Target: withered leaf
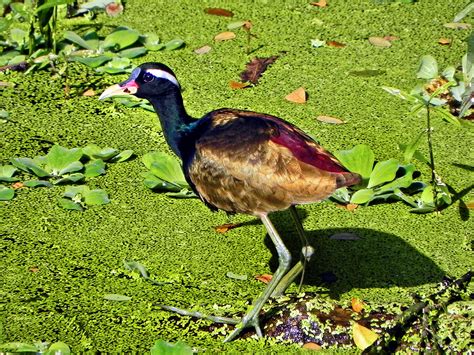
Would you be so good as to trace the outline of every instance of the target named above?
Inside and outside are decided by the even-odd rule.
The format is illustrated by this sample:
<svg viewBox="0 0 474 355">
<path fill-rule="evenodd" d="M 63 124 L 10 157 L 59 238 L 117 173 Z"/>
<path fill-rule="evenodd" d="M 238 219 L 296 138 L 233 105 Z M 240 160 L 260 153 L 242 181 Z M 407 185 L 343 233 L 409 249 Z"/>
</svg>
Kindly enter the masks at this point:
<svg viewBox="0 0 474 355">
<path fill-rule="evenodd" d="M 228 17 L 233 17 L 233 12 L 225 9 L 219 8 L 207 8 L 203 10 L 205 11 L 205 13 L 212 15 Z"/>
<path fill-rule="evenodd" d="M 221 41 L 230 40 L 235 38 L 236 36 L 234 32 L 227 31 L 217 34 L 214 38 L 214 40 L 218 42 Z"/>
<path fill-rule="evenodd" d="M 82 95 L 88 97 L 95 96 L 96 94 L 94 90 L 93 89 L 89 89 L 85 91 L 84 91 Z"/>
<path fill-rule="evenodd" d="M 364 350 L 375 342 L 379 336 L 378 334 L 371 330 L 357 323 L 353 323 L 353 338 L 356 345 L 359 349 Z"/>
<path fill-rule="evenodd" d="M 310 342 L 303 344 L 302 348 L 308 350 L 313 350 L 317 351 L 322 349 L 322 348 L 319 344 L 311 342 Z"/>
<path fill-rule="evenodd" d="M 208 45 L 205 45 L 205 46 L 198 48 L 194 50 L 195 53 L 200 55 L 208 53 L 213 49 Z"/>
<path fill-rule="evenodd" d="M 278 56 L 272 56 L 267 58 L 260 58 L 256 57 L 246 64 L 246 68 L 240 75 L 240 77 L 243 82 L 249 82 L 253 84 L 257 84 L 261 76 L 269 66 L 275 62 Z"/>
<path fill-rule="evenodd" d="M 343 124 L 346 123 L 342 120 L 341 119 L 329 116 L 321 115 L 316 118 L 318 121 L 331 124 Z"/>
<path fill-rule="evenodd" d="M 438 41 L 439 44 L 444 45 L 449 45 L 451 43 L 451 39 L 447 38 L 440 38 Z"/>
<path fill-rule="evenodd" d="M 443 25 L 447 28 L 454 29 L 463 30 L 471 28 L 471 24 L 467 23 L 458 23 L 455 22 L 451 23 L 447 23 Z"/>
<path fill-rule="evenodd" d="M 357 204 L 350 203 L 348 204 L 338 204 L 336 205 L 337 207 L 345 209 L 349 211 L 352 211 L 358 208 L 359 205 Z"/>
<path fill-rule="evenodd" d="M 327 40 L 326 45 L 337 48 L 342 48 L 346 46 L 345 44 L 335 41 L 328 41 Z"/>
<path fill-rule="evenodd" d="M 230 80 L 229 85 L 233 90 L 243 89 L 250 86 L 250 83 L 246 82 L 242 83 L 242 82 L 231 81 Z"/>
<path fill-rule="evenodd" d="M 317 2 L 311 2 L 310 4 L 314 6 L 321 7 L 326 7 L 327 5 L 327 1 L 325 0 L 321 0 Z"/>
<path fill-rule="evenodd" d="M 255 278 L 257 280 L 266 284 L 267 284 L 271 281 L 273 276 L 269 274 L 262 274 L 260 275 L 256 275 Z"/>
<path fill-rule="evenodd" d="M 23 183 L 24 182 L 16 182 L 12 184 L 12 188 L 15 189 L 19 189 L 25 187 Z"/>
<path fill-rule="evenodd" d="M 28 271 L 29 269 L 29 271 L 34 273 L 39 272 L 39 267 L 37 266 L 32 266 L 30 267 L 29 267 Z"/>
<path fill-rule="evenodd" d="M 390 35 L 386 36 L 384 36 L 383 39 L 390 41 L 399 40 L 399 37 Z"/>
<path fill-rule="evenodd" d="M 368 39 L 371 44 L 377 47 L 386 48 L 390 47 L 392 45 L 390 41 L 381 37 L 369 37 L 369 39 Z"/>
<path fill-rule="evenodd" d="M 357 298 L 352 298 L 351 301 L 351 306 L 354 312 L 360 313 L 363 309 L 365 305 L 365 303 L 361 300 Z"/>
<path fill-rule="evenodd" d="M 474 209 L 474 201 L 470 201 L 466 203 L 466 207 L 469 209 Z"/>
<path fill-rule="evenodd" d="M 215 231 L 219 233 L 223 234 L 229 231 L 230 230 L 241 226 L 241 223 L 227 223 L 222 225 L 214 227 Z"/>
<path fill-rule="evenodd" d="M 307 98 L 305 89 L 302 87 L 300 87 L 286 96 L 285 95 L 285 99 L 291 102 L 301 104 L 305 103 Z"/>
</svg>

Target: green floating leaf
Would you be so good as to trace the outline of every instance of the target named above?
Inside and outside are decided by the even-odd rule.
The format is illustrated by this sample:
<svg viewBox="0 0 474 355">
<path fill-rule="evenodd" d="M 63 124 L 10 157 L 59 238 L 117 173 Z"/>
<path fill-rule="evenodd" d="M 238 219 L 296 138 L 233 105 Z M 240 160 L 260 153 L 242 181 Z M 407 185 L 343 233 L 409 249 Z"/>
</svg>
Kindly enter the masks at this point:
<svg viewBox="0 0 474 355">
<path fill-rule="evenodd" d="M 415 171 L 415 167 L 412 163 L 404 166 L 400 166 L 398 172 L 401 176 L 393 181 L 381 186 L 377 190 L 377 194 L 382 194 L 393 191 L 398 188 L 408 188 L 413 182 L 413 174 Z"/>
<path fill-rule="evenodd" d="M 14 195 L 15 195 L 15 191 L 12 189 L 3 185 L 0 185 L 0 201 L 7 201 L 13 199 Z"/>
<path fill-rule="evenodd" d="M 147 34 L 144 36 L 144 40 L 142 40 L 142 42 L 144 46 L 147 50 L 153 51 L 157 51 L 162 49 L 166 46 L 165 45 L 160 43 L 160 40 L 157 34 L 151 33 L 152 34 Z"/>
<path fill-rule="evenodd" d="M 426 55 L 422 57 L 420 65 L 417 73 L 417 77 L 420 78 L 429 80 L 430 79 L 436 78 L 438 75 L 438 67 L 436 59 L 430 55 Z"/>
<path fill-rule="evenodd" d="M 106 204 L 110 202 L 108 195 L 104 190 L 96 189 L 97 190 L 92 190 L 84 192 L 84 202 L 88 205 L 101 205 Z"/>
<path fill-rule="evenodd" d="M 151 355 L 192 355 L 193 352 L 190 346 L 183 342 L 179 341 L 175 344 L 167 342 L 163 340 L 159 340 L 155 342 L 154 346 L 150 349 Z"/>
<path fill-rule="evenodd" d="M 0 350 L 10 352 L 30 352 L 37 353 L 39 349 L 35 346 L 27 343 L 17 342 L 10 342 L 8 343 L 0 344 Z"/>
<path fill-rule="evenodd" d="M 178 161 L 170 156 L 162 152 L 151 152 L 143 155 L 142 161 L 145 165 L 155 176 L 164 181 L 170 183 L 174 184 L 181 188 L 189 186 L 186 181 L 180 165 Z"/>
<path fill-rule="evenodd" d="M 179 191 L 180 192 L 167 192 L 166 195 L 173 198 L 179 198 L 177 199 L 184 198 L 182 199 L 189 198 L 195 198 L 197 197 L 195 193 L 192 191 L 186 188 L 184 188 Z"/>
<path fill-rule="evenodd" d="M 246 24 L 248 22 L 246 21 L 236 21 L 228 24 L 227 27 L 230 30 L 234 30 L 240 28 Z"/>
<path fill-rule="evenodd" d="M 232 272 L 227 272 L 226 275 L 228 278 L 237 279 L 235 280 L 240 280 L 244 281 L 248 279 L 247 275 L 242 275 L 236 274 Z"/>
<path fill-rule="evenodd" d="M 61 198 L 59 201 L 59 205 L 63 208 L 69 210 L 74 210 L 83 211 L 83 207 L 78 203 L 66 198 Z"/>
<path fill-rule="evenodd" d="M 39 187 L 51 187 L 54 185 L 49 182 L 50 181 L 40 180 L 31 180 L 23 182 L 23 185 L 26 187 L 32 188 Z"/>
<path fill-rule="evenodd" d="M 79 148 L 68 149 L 55 144 L 49 151 L 46 156 L 46 161 L 45 170 L 49 172 L 52 176 L 60 176 L 64 174 L 72 172 L 81 170 L 84 166 L 79 161 L 83 154 L 82 150 Z"/>
<path fill-rule="evenodd" d="M 81 47 L 90 50 L 95 50 L 96 48 L 88 42 L 86 41 L 80 36 L 76 33 L 72 31 L 66 31 L 64 34 L 64 38 L 73 43 L 76 44 Z"/>
<path fill-rule="evenodd" d="M 371 188 L 379 185 L 385 182 L 391 181 L 395 178 L 397 170 L 398 170 L 399 164 L 398 160 L 394 159 L 383 161 L 376 164 L 370 176 L 367 188 Z"/>
<path fill-rule="evenodd" d="M 165 50 L 175 50 L 181 48 L 183 45 L 184 47 L 184 41 L 180 39 L 173 39 L 165 44 Z"/>
<path fill-rule="evenodd" d="M 112 59 L 110 56 L 102 55 L 97 56 L 93 57 L 83 57 L 75 55 L 74 55 L 69 58 L 71 61 L 75 61 L 83 64 L 91 68 L 96 68 Z"/>
<path fill-rule="evenodd" d="M 85 165 L 85 174 L 84 172 L 85 177 L 96 177 L 100 175 L 105 174 L 105 167 L 106 165 L 104 161 L 100 159 L 94 159 Z"/>
<path fill-rule="evenodd" d="M 132 59 L 143 55 L 147 53 L 147 49 L 143 47 L 134 47 L 136 48 L 131 48 L 120 51 L 118 54 L 121 57 Z"/>
<path fill-rule="evenodd" d="M 12 160 L 11 158 L 11 163 L 18 168 L 28 173 L 32 173 L 39 177 L 50 177 L 50 174 L 39 166 L 33 159 L 27 158 L 13 158 Z"/>
<path fill-rule="evenodd" d="M 375 194 L 373 189 L 363 189 L 356 191 L 352 196 L 350 202 L 356 204 L 364 204 L 371 201 L 374 198 Z"/>
<path fill-rule="evenodd" d="M 38 13 L 44 10 L 58 6 L 63 5 L 70 4 L 74 2 L 74 0 L 48 0 L 40 6 L 36 8 L 36 13 Z"/>
<path fill-rule="evenodd" d="M 45 355 L 67 355 L 71 354 L 71 350 L 69 346 L 63 342 L 56 342 L 52 344 L 44 354 Z"/>
<path fill-rule="evenodd" d="M 122 49 L 127 47 L 131 45 L 136 42 L 139 38 L 139 32 L 137 31 L 126 28 L 119 28 L 107 36 L 102 43 L 102 48 L 106 49 L 114 47 L 118 47 L 118 49 Z"/>
<path fill-rule="evenodd" d="M 149 277 L 148 271 L 147 270 L 145 266 L 138 262 L 134 261 L 123 261 L 124 266 L 127 270 L 134 271 L 138 271 L 141 275 L 143 278 L 148 279 Z"/>
<path fill-rule="evenodd" d="M 18 169 L 15 166 L 11 165 L 0 165 L 0 181 L 10 182 L 17 181 L 17 179 L 13 177 L 13 176 Z"/>
<path fill-rule="evenodd" d="M 105 294 L 104 297 L 104 299 L 112 301 L 129 301 L 132 299 L 131 297 L 119 294 Z"/>
<path fill-rule="evenodd" d="M 118 150 L 108 147 L 100 150 L 100 151 L 93 155 L 94 158 L 99 159 L 106 161 L 107 161 L 112 158 L 119 154 Z"/>
<path fill-rule="evenodd" d="M 85 175 L 81 173 L 75 173 L 71 174 L 62 176 L 60 179 L 54 181 L 55 186 L 56 185 L 59 184 L 72 183 L 76 183 L 84 179 L 85 177 Z"/>
<path fill-rule="evenodd" d="M 349 171 L 357 173 L 361 175 L 364 180 L 369 178 L 373 168 L 374 162 L 374 154 L 370 147 L 366 145 L 361 144 L 354 147 L 353 149 L 340 151 L 336 152 L 335 155 L 340 161 Z"/>
<path fill-rule="evenodd" d="M 117 155 L 113 157 L 109 160 L 109 162 L 116 163 L 123 162 L 129 159 L 133 156 L 134 153 L 133 150 L 124 150 Z"/>
</svg>

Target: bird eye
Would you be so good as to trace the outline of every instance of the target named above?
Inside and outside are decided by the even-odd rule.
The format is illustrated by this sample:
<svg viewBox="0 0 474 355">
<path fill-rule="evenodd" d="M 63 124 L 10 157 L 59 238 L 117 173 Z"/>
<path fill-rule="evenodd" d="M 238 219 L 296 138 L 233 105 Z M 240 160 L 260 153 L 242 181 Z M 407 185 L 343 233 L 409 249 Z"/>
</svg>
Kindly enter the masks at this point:
<svg viewBox="0 0 474 355">
<path fill-rule="evenodd" d="M 145 72 L 143 76 L 143 80 L 145 83 L 150 82 L 154 80 L 154 76 L 152 74 Z"/>
</svg>

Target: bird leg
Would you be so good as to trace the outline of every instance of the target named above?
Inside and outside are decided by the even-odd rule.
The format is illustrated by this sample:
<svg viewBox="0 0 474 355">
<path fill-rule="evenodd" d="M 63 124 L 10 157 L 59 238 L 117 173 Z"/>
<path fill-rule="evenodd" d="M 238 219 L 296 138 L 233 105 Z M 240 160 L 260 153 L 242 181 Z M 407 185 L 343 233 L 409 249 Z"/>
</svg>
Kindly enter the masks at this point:
<svg viewBox="0 0 474 355">
<path fill-rule="evenodd" d="M 276 297 L 281 296 L 288 287 L 301 272 L 301 276 L 298 291 L 300 291 L 303 283 L 305 272 L 306 267 L 311 258 L 314 253 L 314 249 L 309 243 L 306 236 L 295 206 L 290 206 L 290 212 L 292 217 L 295 223 L 296 227 L 302 246 L 301 257 L 299 262 L 284 276 L 280 282 L 275 288 L 271 296 L 272 297 Z"/>
<path fill-rule="evenodd" d="M 259 322 L 259 313 L 264 305 L 273 293 L 275 288 L 279 285 L 289 268 L 291 261 L 291 255 L 286 247 L 274 226 L 266 214 L 262 214 L 260 217 L 270 237 L 276 248 L 278 255 L 279 265 L 271 280 L 266 287 L 261 295 L 257 298 L 231 334 L 223 342 L 228 342 L 234 339 L 241 333 L 243 329 L 254 326 L 256 332 L 259 337 L 263 336 Z"/>
</svg>

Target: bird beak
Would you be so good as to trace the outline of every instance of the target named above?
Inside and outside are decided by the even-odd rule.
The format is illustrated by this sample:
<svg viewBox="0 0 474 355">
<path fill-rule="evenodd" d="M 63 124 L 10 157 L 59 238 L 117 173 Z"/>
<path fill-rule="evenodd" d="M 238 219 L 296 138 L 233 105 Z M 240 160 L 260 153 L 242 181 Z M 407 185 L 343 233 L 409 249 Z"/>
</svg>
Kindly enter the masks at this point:
<svg viewBox="0 0 474 355">
<path fill-rule="evenodd" d="M 132 95 L 136 93 L 138 89 L 138 85 L 134 80 L 130 80 L 120 84 L 113 85 L 109 87 L 100 95 L 99 100 L 102 100 L 110 97 L 122 95 Z"/>
</svg>

